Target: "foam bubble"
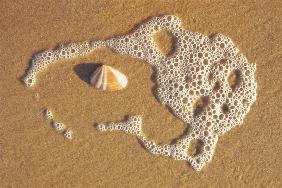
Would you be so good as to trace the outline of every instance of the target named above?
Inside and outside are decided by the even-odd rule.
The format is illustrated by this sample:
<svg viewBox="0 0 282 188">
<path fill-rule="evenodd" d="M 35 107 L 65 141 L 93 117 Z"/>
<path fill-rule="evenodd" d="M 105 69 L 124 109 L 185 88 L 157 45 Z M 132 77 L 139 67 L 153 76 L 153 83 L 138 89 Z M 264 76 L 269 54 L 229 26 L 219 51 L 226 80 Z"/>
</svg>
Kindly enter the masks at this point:
<svg viewBox="0 0 282 188">
<path fill-rule="evenodd" d="M 65 134 L 63 134 L 65 138 L 69 140 L 73 139 L 73 131 L 71 129 L 67 129 L 64 133 Z"/>
<path fill-rule="evenodd" d="M 221 34 L 217 34 L 212 36 L 205 36 L 199 33 L 186 31 L 181 26 L 181 22 L 178 17 L 169 15 L 167 16 L 153 17 L 141 25 L 128 35 L 115 37 L 104 41 L 95 41 L 63 46 L 57 49 L 45 51 L 34 56 L 30 67 L 24 80 L 27 86 L 31 86 L 35 84 L 37 74 L 45 68 L 48 64 L 57 62 L 62 59 L 71 58 L 88 54 L 97 48 L 102 47 L 109 47 L 115 52 L 144 60 L 155 68 L 157 89 L 156 96 L 162 104 L 167 105 L 171 110 L 175 116 L 181 119 L 192 127 L 189 132 L 178 140 L 176 144 L 158 145 L 145 139 L 145 136 L 141 134 L 141 117 L 134 117 L 125 122 L 115 123 L 109 124 L 109 127 L 100 124 L 97 128 L 102 131 L 122 130 L 128 133 L 136 135 L 143 142 L 145 147 L 153 153 L 171 157 L 180 160 L 187 160 L 195 170 L 201 170 L 206 163 L 211 160 L 218 139 L 218 135 L 222 135 L 237 125 L 242 124 L 244 116 L 249 112 L 251 106 L 256 99 L 256 85 L 255 74 L 256 68 L 255 64 L 249 64 L 246 58 L 233 43 L 231 39 Z M 157 33 L 165 30 L 170 33 L 174 39 L 173 49 L 173 53 L 168 56 L 164 54 L 155 41 L 153 36 Z M 190 142 L 194 139 L 200 140 L 204 145 L 200 153 L 195 156 L 189 156 L 187 152 Z"/>
<path fill-rule="evenodd" d="M 45 109 L 43 112 L 44 118 L 49 120 L 53 120 L 54 116 L 53 118 L 53 114 L 49 109 Z"/>
<path fill-rule="evenodd" d="M 66 129 L 66 127 L 64 123 L 56 122 L 52 122 L 52 126 L 55 130 L 60 131 L 62 131 Z"/>
</svg>

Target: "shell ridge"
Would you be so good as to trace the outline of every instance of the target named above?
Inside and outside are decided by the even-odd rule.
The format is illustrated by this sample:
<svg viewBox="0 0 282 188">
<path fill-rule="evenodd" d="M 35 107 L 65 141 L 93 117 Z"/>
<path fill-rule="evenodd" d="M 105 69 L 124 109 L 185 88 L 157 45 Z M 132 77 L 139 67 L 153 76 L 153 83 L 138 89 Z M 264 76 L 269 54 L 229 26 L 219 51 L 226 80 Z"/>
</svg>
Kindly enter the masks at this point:
<svg viewBox="0 0 282 188">
<path fill-rule="evenodd" d="M 109 66 L 103 65 L 94 71 L 90 78 L 91 82 L 90 82 L 93 87 L 99 90 L 115 91 L 120 90 L 125 88 L 128 82 L 126 76 L 117 70 Z"/>
<path fill-rule="evenodd" d="M 115 76 L 117 79 L 117 80 L 119 83 L 123 88 L 126 87 L 127 83 L 127 79 L 126 78 L 123 74 L 116 70 L 112 68 L 111 67 L 112 72 Z"/>
</svg>

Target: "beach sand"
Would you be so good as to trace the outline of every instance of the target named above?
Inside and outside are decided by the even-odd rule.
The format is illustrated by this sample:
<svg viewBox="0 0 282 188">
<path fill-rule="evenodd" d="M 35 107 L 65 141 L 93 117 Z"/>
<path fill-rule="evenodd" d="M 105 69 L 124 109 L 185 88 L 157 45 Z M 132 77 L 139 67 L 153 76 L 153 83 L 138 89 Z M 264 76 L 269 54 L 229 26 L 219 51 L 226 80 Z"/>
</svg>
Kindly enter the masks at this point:
<svg viewBox="0 0 282 188">
<path fill-rule="evenodd" d="M 154 1 L 53 1 L 40 0 L 36 1 L 0 1 L 0 8 L 0 141 L 0 187 L 281 187 L 282 109 L 282 4 L 281 0 L 265 1 Z M 127 33 L 148 17 L 162 14 L 171 14 L 179 16 L 185 28 L 190 31 L 198 32 L 208 35 L 219 33 L 230 37 L 250 62 L 257 64 L 256 78 L 258 83 L 257 100 L 245 118 L 244 123 L 220 137 L 212 161 L 200 172 L 196 172 L 184 161 L 178 161 L 165 157 L 154 155 L 142 148 L 134 136 L 118 132 L 98 132 L 93 125 L 99 122 L 121 121 L 128 115 L 143 115 L 143 130 L 147 137 L 158 143 L 168 143 L 182 133 L 186 126 L 182 121 L 174 117 L 168 110 L 157 101 L 152 91 L 154 87 L 153 69 L 143 61 L 115 54 L 108 49 L 99 49 L 89 56 L 54 64 L 38 77 L 38 82 L 33 89 L 28 88 L 20 81 L 27 68 L 32 55 L 41 50 L 54 48 L 60 44 L 98 39 L 103 39 Z M 128 76 L 129 83 L 128 88 L 119 92 L 108 93 L 95 91 L 86 82 L 89 70 L 94 67 L 93 62 L 96 62 L 113 66 Z M 56 120 L 63 123 L 74 131 L 74 139 L 70 141 L 52 129 L 49 122 L 44 119 L 41 112 L 48 107 L 53 113 Z"/>
</svg>

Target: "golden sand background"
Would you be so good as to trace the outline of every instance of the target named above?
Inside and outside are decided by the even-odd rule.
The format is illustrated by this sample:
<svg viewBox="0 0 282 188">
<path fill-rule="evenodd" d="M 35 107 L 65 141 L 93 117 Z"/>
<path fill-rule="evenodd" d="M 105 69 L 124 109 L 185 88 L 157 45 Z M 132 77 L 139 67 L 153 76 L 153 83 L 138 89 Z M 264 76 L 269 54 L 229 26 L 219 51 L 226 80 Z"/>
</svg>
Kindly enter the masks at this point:
<svg viewBox="0 0 282 188">
<path fill-rule="evenodd" d="M 225 187 L 281 187 L 281 170 L 282 80 L 282 4 L 281 0 L 265 1 L 261 0 L 253 1 L 140 1 L 48 1 L 44 0 L 32 1 L 15 1 L 1 0 L 0 5 L 0 161 L 0 187 Z M 258 83 L 257 100 L 244 120 L 244 124 L 235 128 L 220 138 L 212 161 L 200 172 L 193 171 L 185 161 L 176 161 L 169 158 L 152 155 L 141 147 L 133 136 L 122 133 L 102 133 L 95 130 L 93 124 L 98 122 L 119 121 L 126 115 L 142 114 L 144 131 L 147 136 L 159 143 L 166 143 L 181 134 L 185 126 L 181 121 L 176 119 L 167 109 L 159 104 L 152 93 L 153 84 L 152 77 L 153 69 L 142 61 L 115 54 L 106 49 L 98 51 L 91 56 L 53 65 L 44 74 L 40 74 L 38 83 L 34 89 L 28 89 L 19 81 L 26 69 L 32 54 L 43 49 L 51 49 L 63 43 L 105 38 L 128 33 L 134 26 L 150 16 L 172 13 L 180 17 L 186 29 L 206 34 L 221 33 L 231 38 L 251 63 L 257 63 L 256 79 Z M 76 65 L 93 61 L 113 66 L 128 76 L 129 80 L 128 88 L 120 92 L 108 93 L 96 92 L 91 88 L 78 76 L 76 70 L 83 74 L 83 68 Z M 67 141 L 52 129 L 49 124 L 42 116 L 43 107 L 51 108 L 57 120 L 64 123 L 74 131 L 74 140 Z"/>
</svg>

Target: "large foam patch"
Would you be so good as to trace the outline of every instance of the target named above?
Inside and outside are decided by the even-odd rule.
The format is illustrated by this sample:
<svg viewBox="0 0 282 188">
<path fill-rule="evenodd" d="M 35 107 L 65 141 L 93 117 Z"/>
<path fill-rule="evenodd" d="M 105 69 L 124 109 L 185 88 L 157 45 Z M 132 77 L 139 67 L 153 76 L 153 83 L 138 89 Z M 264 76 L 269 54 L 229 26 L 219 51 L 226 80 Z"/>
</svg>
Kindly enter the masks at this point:
<svg viewBox="0 0 282 188">
<path fill-rule="evenodd" d="M 199 33 L 190 32 L 185 30 L 181 27 L 181 21 L 175 16 L 167 15 L 169 16 L 153 17 L 140 25 L 131 33 L 125 36 L 116 37 L 103 41 L 93 41 L 66 45 L 54 50 L 45 51 L 34 56 L 24 80 L 27 86 L 31 86 L 35 84 L 36 80 L 36 75 L 51 63 L 55 63 L 60 60 L 79 56 L 83 56 L 93 52 L 96 48 L 103 47 L 108 47 L 117 53 L 119 53 L 142 59 L 154 67 L 156 71 L 157 97 L 162 104 L 167 105 L 176 116 L 191 126 L 190 130 L 179 138 L 177 142 L 170 144 L 162 145 L 158 145 L 146 139 L 145 135 L 141 132 L 141 116 L 131 117 L 124 122 L 116 123 L 112 123 L 108 126 L 102 124 L 98 126 L 98 130 L 107 131 L 116 130 L 120 130 L 137 136 L 147 149 L 153 153 L 171 157 L 178 160 L 187 160 L 195 170 L 201 170 L 206 163 L 211 160 L 219 136 L 237 125 L 242 124 L 243 119 L 256 99 L 256 87 L 255 72 L 256 68 L 255 64 L 250 64 L 245 57 L 239 51 L 230 39 L 220 34 L 209 36 L 205 36 Z M 190 155 L 188 149 L 192 140 L 197 140 L 201 145 L 196 154 Z M 163 40 L 168 41 L 167 48 L 162 48 L 159 44 Z M 161 33 L 161 38 L 155 35 Z"/>
</svg>

